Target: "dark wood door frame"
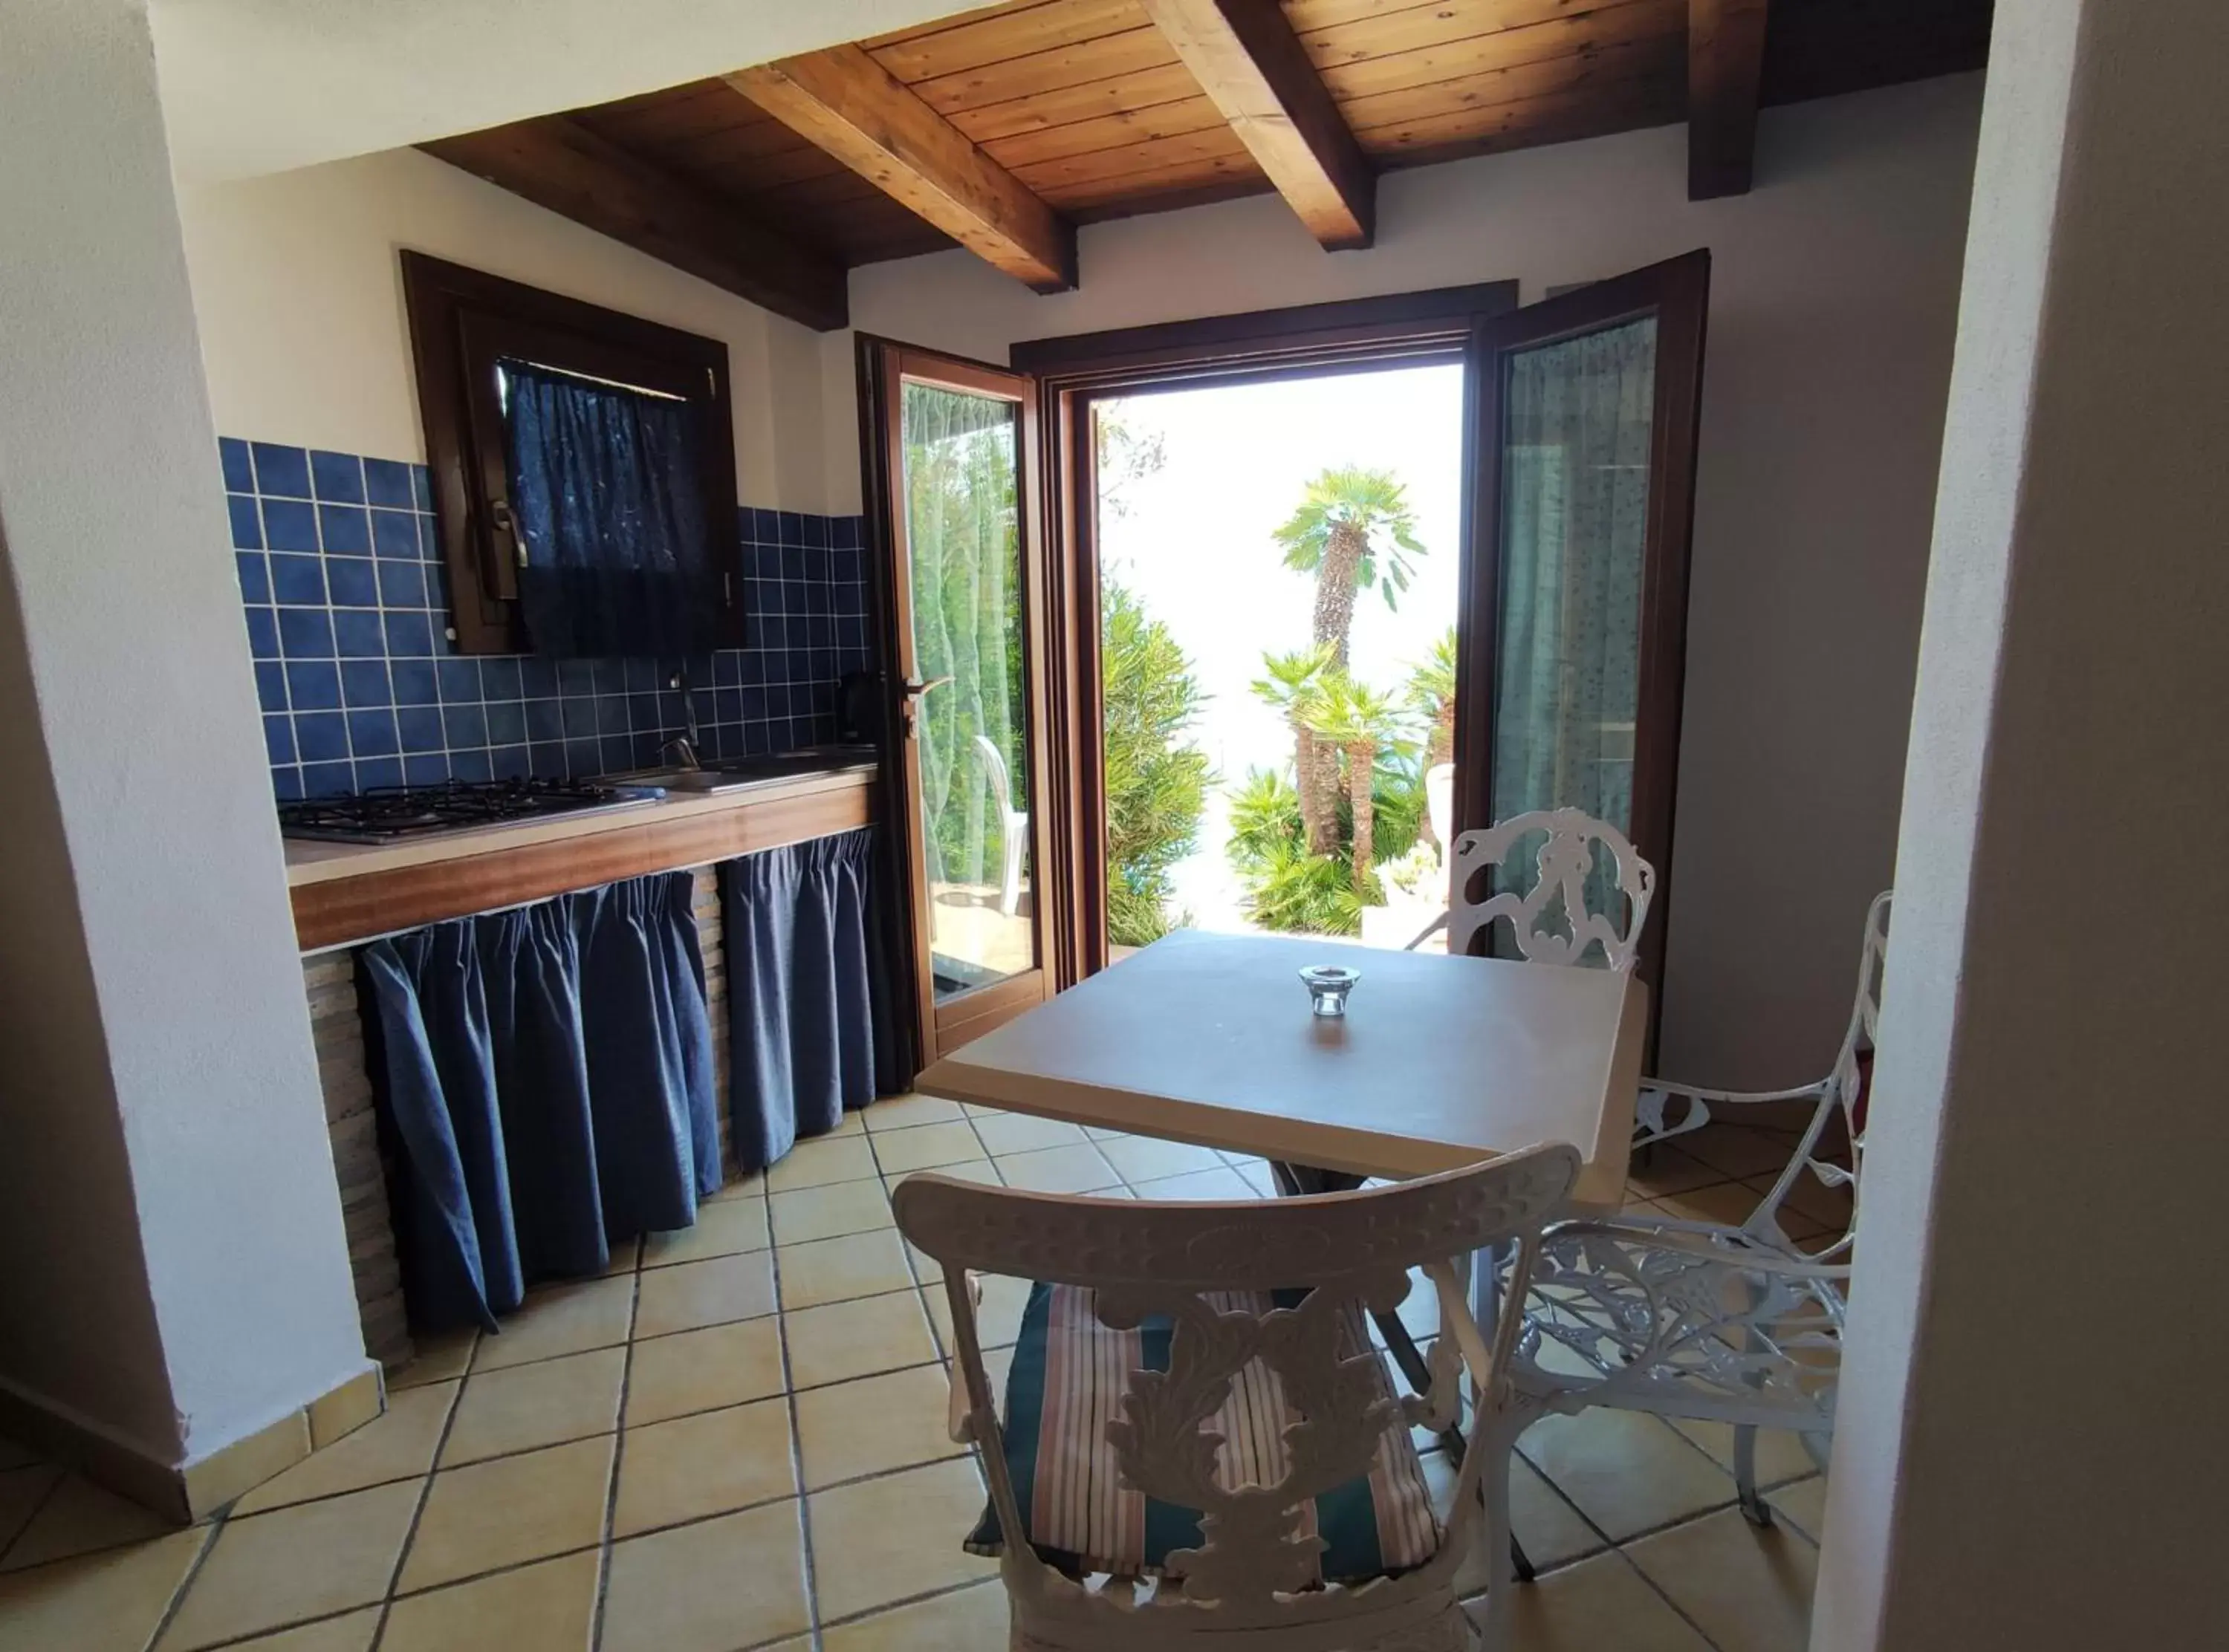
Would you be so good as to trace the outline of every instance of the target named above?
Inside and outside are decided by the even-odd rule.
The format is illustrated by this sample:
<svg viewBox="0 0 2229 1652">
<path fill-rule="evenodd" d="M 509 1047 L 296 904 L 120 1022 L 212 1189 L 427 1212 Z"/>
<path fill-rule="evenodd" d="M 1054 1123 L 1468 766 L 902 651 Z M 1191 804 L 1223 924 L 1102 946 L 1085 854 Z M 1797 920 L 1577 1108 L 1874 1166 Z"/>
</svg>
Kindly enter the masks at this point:
<svg viewBox="0 0 2229 1652">
<path fill-rule="evenodd" d="M 1011 351 L 1014 368 L 1038 380 L 1046 463 L 1048 719 L 1052 759 L 1040 792 L 1058 858 L 1046 882 L 1056 919 L 1048 933 L 1056 991 L 1104 967 L 1108 960 L 1103 840 L 1103 731 L 1101 691 L 1093 403 L 1100 398 L 1179 387 L 1244 384 L 1463 359 L 1481 327 L 1518 307 L 1518 283 L 1504 281 L 1198 319 L 1017 343 Z M 1467 534 L 1474 519 L 1468 492 L 1461 520 Z"/>
</svg>

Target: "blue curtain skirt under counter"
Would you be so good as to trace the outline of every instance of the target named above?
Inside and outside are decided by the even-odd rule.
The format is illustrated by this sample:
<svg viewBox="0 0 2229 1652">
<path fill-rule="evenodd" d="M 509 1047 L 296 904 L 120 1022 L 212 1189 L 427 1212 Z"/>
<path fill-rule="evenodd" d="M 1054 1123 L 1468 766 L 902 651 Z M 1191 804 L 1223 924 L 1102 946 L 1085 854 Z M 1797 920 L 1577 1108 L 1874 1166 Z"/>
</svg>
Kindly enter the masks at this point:
<svg viewBox="0 0 2229 1652">
<path fill-rule="evenodd" d="M 740 1170 L 755 1171 L 783 1157 L 796 1141 L 836 1129 L 845 1112 L 896 1090 L 903 1082 L 890 970 L 875 913 L 878 835 L 870 827 L 744 856 L 721 868 L 730 1021 L 731 1140 Z"/>
<path fill-rule="evenodd" d="M 517 909 L 444 923 L 369 944 L 357 954 L 380 1056 L 375 1060 L 397 1173 L 390 1193 L 412 1320 L 426 1330 L 478 1323 L 489 1329 L 539 1279 L 600 1273 L 615 1241 L 692 1224 L 698 1199 L 718 1189 L 722 1177 L 705 972 L 692 912 L 692 876 L 681 872 L 629 880 Z"/>
</svg>

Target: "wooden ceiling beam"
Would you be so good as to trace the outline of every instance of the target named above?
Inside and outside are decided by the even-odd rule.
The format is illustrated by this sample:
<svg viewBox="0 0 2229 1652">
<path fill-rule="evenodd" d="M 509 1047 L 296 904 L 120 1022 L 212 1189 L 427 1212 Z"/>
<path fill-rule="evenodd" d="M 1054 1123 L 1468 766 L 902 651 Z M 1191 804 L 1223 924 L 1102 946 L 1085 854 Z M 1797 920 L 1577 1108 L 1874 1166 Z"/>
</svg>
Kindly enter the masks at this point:
<svg viewBox="0 0 2229 1652">
<path fill-rule="evenodd" d="M 1374 237 L 1376 174 L 1276 0 L 1144 0 L 1144 8 L 1269 178 L 1322 246 L 1330 250 L 1367 247 Z"/>
<path fill-rule="evenodd" d="M 618 146 L 574 119 L 559 114 L 420 144 L 422 150 L 560 215 L 810 328 L 827 331 L 848 325 L 848 277 L 843 266 L 750 221 L 729 203 Z"/>
<path fill-rule="evenodd" d="M 1068 290 L 1077 282 L 1074 227 L 857 45 L 846 45 L 738 72 L 723 77 L 738 92 L 986 260 L 1042 293 Z"/>
<path fill-rule="evenodd" d="M 1688 127 L 1690 200 L 1699 200 L 1746 194 L 1752 185 L 1757 113 L 1761 93 L 1769 0 L 1688 0 Z"/>
</svg>

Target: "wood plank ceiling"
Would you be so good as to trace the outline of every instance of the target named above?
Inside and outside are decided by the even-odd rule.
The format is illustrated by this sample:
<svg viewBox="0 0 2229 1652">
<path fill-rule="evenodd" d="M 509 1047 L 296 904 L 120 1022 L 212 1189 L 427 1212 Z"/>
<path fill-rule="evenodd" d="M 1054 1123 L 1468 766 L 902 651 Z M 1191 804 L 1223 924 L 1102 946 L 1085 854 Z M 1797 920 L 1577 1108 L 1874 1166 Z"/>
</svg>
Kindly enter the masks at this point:
<svg viewBox="0 0 2229 1652">
<path fill-rule="evenodd" d="M 1987 55 L 1988 0 L 1017 0 L 928 26 L 820 54 L 504 129 L 513 154 L 539 126 L 581 150 L 577 128 L 696 202 L 793 245 L 801 268 L 850 266 L 967 244 L 1045 291 L 1064 284 L 1029 197 L 1064 226 L 1280 189 L 1327 246 L 1367 244 L 1369 203 L 1350 211 L 1372 172 L 1681 121 L 1695 104 L 1693 192 L 1699 196 L 1746 189 L 1755 108 L 1981 67 Z M 558 192 L 479 133 L 427 149 L 626 240 L 616 176 L 573 181 Z M 1328 132 L 1316 88 L 1291 83 L 1304 57 L 1346 131 Z M 774 307 L 826 327 L 832 307 L 825 298 Z M 813 80 L 841 84 L 811 103 Z"/>
</svg>

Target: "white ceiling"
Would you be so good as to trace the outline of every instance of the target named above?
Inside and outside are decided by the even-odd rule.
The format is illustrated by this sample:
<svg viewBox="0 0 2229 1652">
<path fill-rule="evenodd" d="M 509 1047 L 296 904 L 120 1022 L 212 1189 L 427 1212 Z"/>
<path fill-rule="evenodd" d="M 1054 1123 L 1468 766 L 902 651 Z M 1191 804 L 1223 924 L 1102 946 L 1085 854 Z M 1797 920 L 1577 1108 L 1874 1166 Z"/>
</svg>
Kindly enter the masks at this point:
<svg viewBox="0 0 2229 1652">
<path fill-rule="evenodd" d="M 175 169 L 185 182 L 207 182 L 296 168 L 633 94 L 824 46 L 875 35 L 970 8 L 950 0 L 151 0 L 150 9 Z"/>
</svg>

